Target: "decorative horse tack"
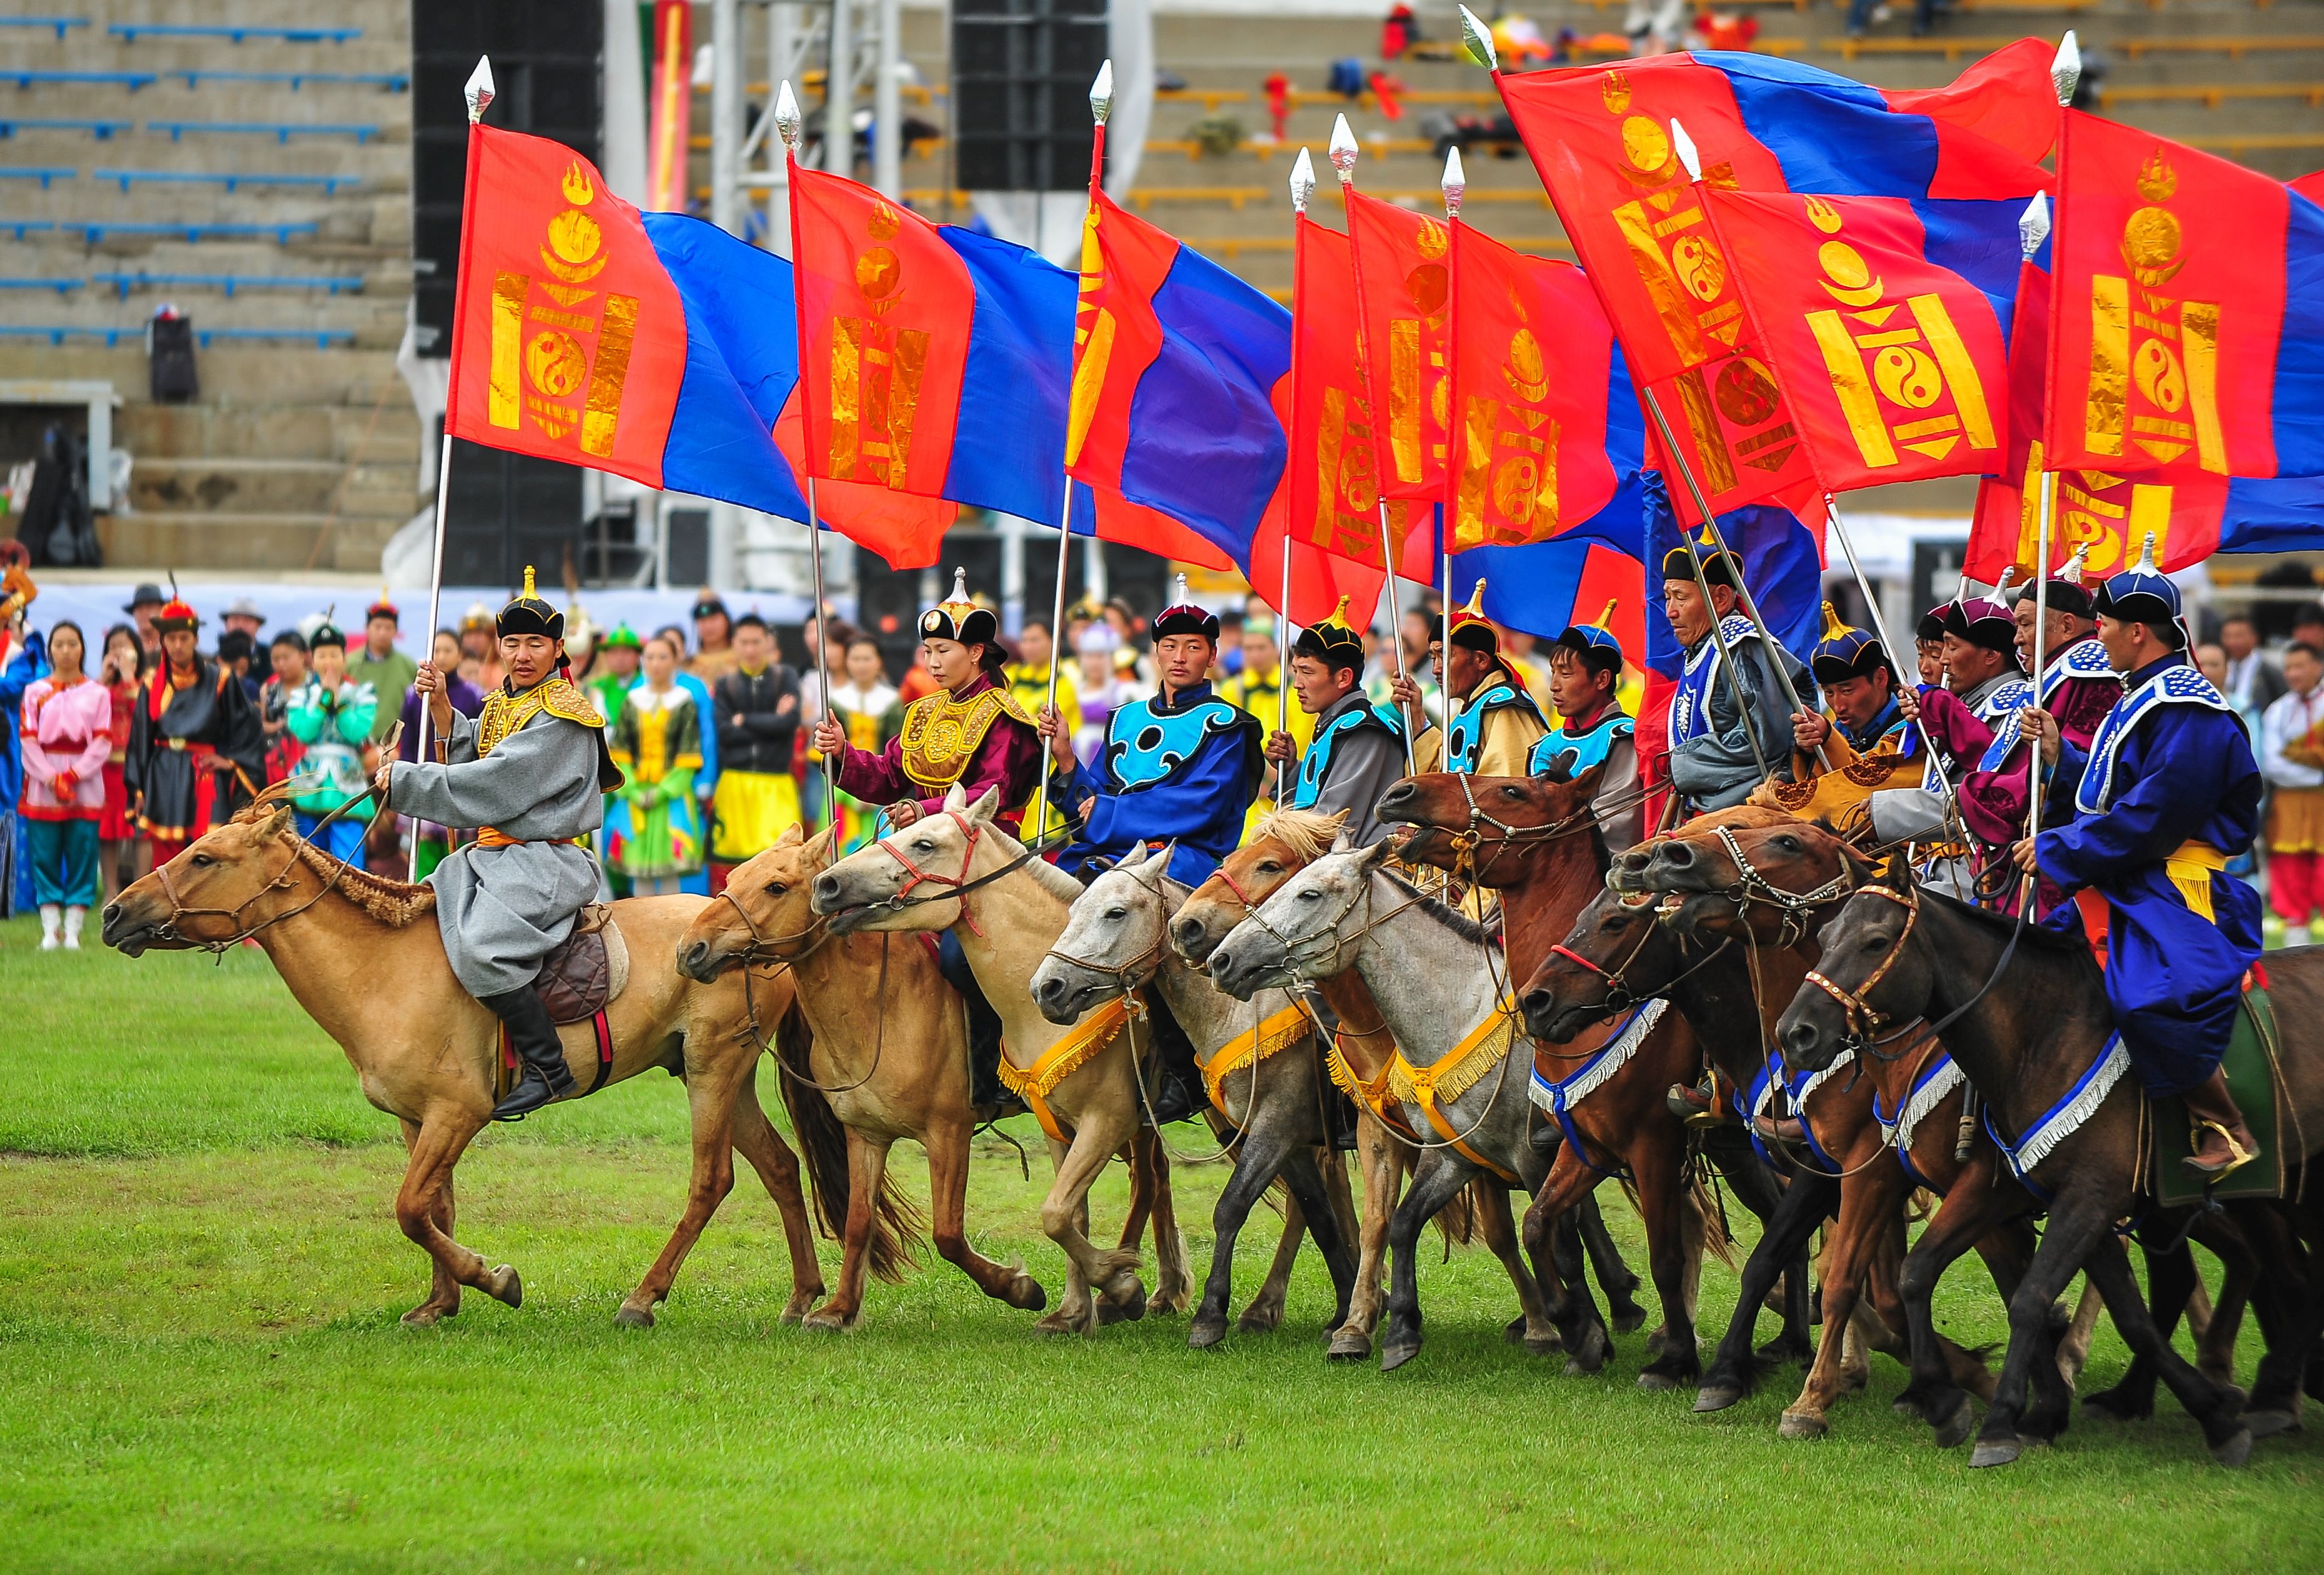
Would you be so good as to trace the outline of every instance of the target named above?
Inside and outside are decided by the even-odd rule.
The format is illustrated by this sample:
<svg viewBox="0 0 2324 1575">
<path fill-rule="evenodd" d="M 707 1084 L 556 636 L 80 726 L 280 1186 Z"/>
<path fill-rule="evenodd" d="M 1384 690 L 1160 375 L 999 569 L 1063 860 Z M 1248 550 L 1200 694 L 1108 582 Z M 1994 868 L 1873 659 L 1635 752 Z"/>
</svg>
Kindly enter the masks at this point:
<svg viewBox="0 0 2324 1575">
<path fill-rule="evenodd" d="M 1904 926 L 1891 943 L 1889 950 L 1860 986 L 1852 990 L 1843 989 L 1818 970 L 1809 969 L 1804 980 L 1831 997 L 1840 1006 L 1852 1035 L 1868 1043 L 1889 1017 L 1871 1005 L 1868 996 L 1879 985 L 1901 956 L 1904 945 L 1917 924 L 1920 909 L 1917 886 L 1909 889 L 1910 895 L 1901 896 L 1882 886 L 1864 887 L 1866 893 L 1879 895 L 1904 907 L 1907 915 Z"/>
</svg>

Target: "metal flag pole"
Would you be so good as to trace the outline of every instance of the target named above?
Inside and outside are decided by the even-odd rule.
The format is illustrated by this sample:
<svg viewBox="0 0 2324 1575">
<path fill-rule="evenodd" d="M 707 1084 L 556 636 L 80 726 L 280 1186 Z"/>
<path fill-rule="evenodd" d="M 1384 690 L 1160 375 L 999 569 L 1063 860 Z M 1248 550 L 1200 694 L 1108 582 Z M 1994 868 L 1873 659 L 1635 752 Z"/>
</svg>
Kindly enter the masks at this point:
<svg viewBox="0 0 2324 1575">
<path fill-rule="evenodd" d="M 1303 145 L 1296 158 L 1288 178 L 1289 194 L 1295 208 L 1294 262 L 1295 290 L 1294 309 L 1295 318 L 1291 365 L 1293 428 L 1301 406 L 1301 364 L 1297 316 L 1299 303 L 1296 298 L 1307 207 L 1316 183 L 1310 152 Z M 1277 603 L 1277 732 L 1288 733 L 1290 633 L 1289 597 L 1291 583 L 1292 525 L 1287 510 L 1284 518 L 1279 598 Z M 1276 762 L 1273 800 L 1278 808 L 1283 807 L 1288 787 L 1288 773 L 1285 762 Z"/>
<path fill-rule="evenodd" d="M 1840 541 L 1852 574 L 1864 598 L 1876 633 L 1890 660 L 1892 677 L 1901 683 L 1897 663 L 1901 659 L 1886 628 L 1879 603 L 1861 566 L 1834 497 L 1826 493 L 1826 505 L 1832 533 Z M 1934 770 L 1946 807 L 1945 818 L 1949 824 L 1953 820 L 1953 788 L 1937 763 L 1939 757 L 1923 717 L 1915 716 L 1914 726 L 1925 753 L 1925 760 Z"/>
<path fill-rule="evenodd" d="M 433 648 L 434 631 L 439 625 L 453 439 L 452 424 L 447 411 L 440 444 L 437 496 L 435 502 L 429 613 L 424 638 L 429 642 L 429 666 L 434 666 Z M 472 132 L 497 95 L 488 56 L 482 56 L 464 88 L 469 126 L 467 189 L 472 198 L 477 188 L 477 144 Z M 440 764 L 447 752 L 449 740 L 434 727 L 432 705 L 427 708 L 427 737 L 432 741 L 434 756 Z M 470 228 L 463 222 L 464 260 Z M 456 400 L 457 378 L 450 381 Z M 459 318 L 456 299 L 455 320 Z"/>
<path fill-rule="evenodd" d="M 1448 676 L 1453 595 L 1452 539 L 1457 520 L 1457 510 L 1453 518 L 1443 519 L 1438 530 L 1443 584 L 1438 676 L 1440 689 L 1440 735 L 1443 742 L 1444 765 L 1451 765 L 1452 735 L 1450 726 L 1452 697 Z M 1440 183 L 1448 226 L 1448 262 L 1454 242 L 1450 232 L 1459 227 L 1466 182 L 1458 143 L 1450 148 Z M 1446 468 L 1449 480 L 1456 467 L 1453 433 L 1459 429 L 1459 422 L 1448 407 Z M 1447 345 L 1454 344 L 1452 313 L 1458 309 L 1450 287 L 1447 293 Z"/>
<path fill-rule="evenodd" d="M 1401 649 L 1401 607 L 1397 560 L 1391 539 L 1388 500 L 1379 487 L 1376 465 L 1375 487 L 1378 504 L 1379 532 L 1391 615 L 1389 642 L 1397 677 L 1402 681 L 1407 676 Z M 1353 190 L 1353 171 L 1360 148 L 1344 112 L 1335 118 L 1327 156 L 1335 170 L 1344 198 Z M 1364 381 L 1367 407 L 1372 406 L 1372 380 L 1368 344 L 1362 319 L 1362 272 L 1353 235 L 1352 204 L 1347 209 L 1351 262 L 1358 302 L 1357 322 L 1354 326 L 1358 365 Z M 1408 774 L 1416 774 L 1416 741 L 1411 726 L 1406 728 L 1403 741 Z M 1305 204 L 1295 200 L 1304 216 Z"/>
<path fill-rule="evenodd" d="M 2037 559 L 2034 566 L 2036 609 L 2031 705 L 2040 708 L 2043 700 L 2043 679 L 2047 659 L 2047 591 L 2054 519 L 2055 474 L 2044 464 L 2042 470 L 2037 520 Z M 2061 111 L 2070 105 L 2079 84 L 2083 64 L 2075 31 L 2066 32 L 2050 69 L 2052 84 Z M 2046 196 L 2037 192 L 2030 200 L 2019 222 L 2022 258 L 2030 262 L 2052 233 L 2052 216 Z M 2031 740 L 2028 768 L 2029 789 L 2026 837 L 2037 835 L 2044 803 L 2041 737 Z M 2030 873 L 2022 884 L 2021 907 L 2032 900 L 2034 880 Z"/>
<path fill-rule="evenodd" d="M 818 677 L 820 705 L 825 718 L 834 716 L 834 690 L 828 661 L 829 634 L 822 539 L 811 447 L 805 490 L 810 541 L 816 632 L 814 656 Z M 793 255 L 795 267 L 801 233 L 798 210 L 798 153 L 803 133 L 803 120 L 791 84 L 786 79 L 780 85 L 774 123 L 785 147 Z M 844 757 L 825 759 L 825 827 L 837 825 L 837 781 Z M 795 307 L 799 314 L 798 340 L 803 351 L 807 339 L 804 319 L 804 291 L 794 289 Z"/>
<path fill-rule="evenodd" d="M 1071 452 L 1073 416 L 1069 408 L 1067 464 L 1059 522 L 1059 540 L 1051 623 L 1046 709 L 1056 709 L 1070 552 L 1074 485 L 1070 466 L 1076 456 Z M 1103 60 L 1088 94 L 1093 122 L 1093 154 L 1088 185 L 1090 207 L 1093 209 L 1102 187 L 1105 134 L 1113 93 L 1113 73 L 1111 60 Z M 1031 826 L 1033 842 L 1038 843 L 1046 831 L 1053 755 L 1043 761 Z M 1080 275 L 1077 298 L 1074 355 L 1075 383 L 1079 378 L 1081 344 L 1087 331 L 1080 323 L 1080 306 L 1086 299 L 1091 281 L 1085 272 Z"/>
</svg>

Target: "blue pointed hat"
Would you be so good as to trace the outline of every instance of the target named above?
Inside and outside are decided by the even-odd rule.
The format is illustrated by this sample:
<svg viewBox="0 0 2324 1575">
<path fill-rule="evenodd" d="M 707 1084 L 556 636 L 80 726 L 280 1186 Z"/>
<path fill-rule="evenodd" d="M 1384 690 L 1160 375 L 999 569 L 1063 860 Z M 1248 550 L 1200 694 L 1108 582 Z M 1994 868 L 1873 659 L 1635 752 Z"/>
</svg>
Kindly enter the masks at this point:
<svg viewBox="0 0 2324 1575">
<path fill-rule="evenodd" d="M 2177 631 L 2177 648 L 2184 648 L 2189 638 L 2182 620 L 2183 605 L 2179 587 L 2159 571 L 2154 562 L 2155 535 L 2150 531 L 2145 535 L 2140 557 L 2133 566 L 2107 579 L 2093 601 L 2096 613 L 2126 622 L 2138 622 Z"/>
<path fill-rule="evenodd" d="M 1811 669 L 1819 685 L 1828 685 L 1871 677 L 1874 672 L 1891 667 L 1885 649 L 1875 633 L 1842 623 L 1831 602 L 1823 603 L 1824 625 L 1821 638 L 1812 655 Z"/>
</svg>

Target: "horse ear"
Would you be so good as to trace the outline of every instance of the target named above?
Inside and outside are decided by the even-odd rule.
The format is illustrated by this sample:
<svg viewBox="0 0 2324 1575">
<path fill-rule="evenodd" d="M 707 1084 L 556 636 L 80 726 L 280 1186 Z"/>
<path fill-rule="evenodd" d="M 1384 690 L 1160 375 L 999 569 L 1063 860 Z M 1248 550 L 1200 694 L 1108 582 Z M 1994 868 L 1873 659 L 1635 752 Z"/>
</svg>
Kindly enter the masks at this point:
<svg viewBox="0 0 2324 1575">
<path fill-rule="evenodd" d="M 959 810 L 966 806 L 968 801 L 964 788 L 956 782 L 948 788 L 943 802 L 943 808 L 947 812 Z"/>
<path fill-rule="evenodd" d="M 292 827 L 295 815 L 294 806 L 286 802 L 267 815 L 258 826 L 257 834 L 261 839 L 272 839 L 281 835 Z"/>
<path fill-rule="evenodd" d="M 1339 810 L 1333 812 L 1326 817 L 1335 836 L 1343 833 L 1351 810 L 1345 806 Z"/>
<path fill-rule="evenodd" d="M 1396 839 L 1392 837 L 1384 837 L 1361 850 L 1357 867 L 1366 872 L 1378 868 L 1391 856 L 1395 850 Z"/>
<path fill-rule="evenodd" d="M 1606 762 L 1602 760 L 1587 769 L 1567 779 L 1578 789 L 1581 797 L 1584 800 L 1593 799 L 1598 794 L 1606 769 Z"/>
<path fill-rule="evenodd" d="M 1567 763 L 1568 756 L 1562 753 L 1553 758 L 1545 769 L 1537 774 L 1541 779 L 1554 783 L 1563 784 L 1574 780 L 1569 772 Z"/>
<path fill-rule="evenodd" d="M 805 856 L 812 861 L 826 866 L 831 862 L 840 827 L 834 824 L 809 840 L 800 836 L 787 836 L 786 843 L 800 843 Z M 801 828 L 794 827 L 795 832 Z"/>
<path fill-rule="evenodd" d="M 774 846 L 780 848 L 798 846 L 805 839 L 804 826 L 798 823 L 794 823 L 782 833 Z"/>
<path fill-rule="evenodd" d="M 1355 845 L 1351 835 L 1342 829 L 1334 837 L 1328 851 L 1334 853 L 1352 851 Z"/>
<path fill-rule="evenodd" d="M 967 812 L 972 822 L 989 822 L 992 820 L 1000 806 L 1001 788 L 996 784 L 979 797 Z M 956 786 L 953 791 L 957 794 L 960 790 Z M 948 798 L 947 807 L 953 807 Z"/>
<path fill-rule="evenodd" d="M 1139 879 L 1149 886 L 1158 886 L 1159 881 L 1167 875 L 1176 845 L 1175 837 L 1158 850 L 1154 851 L 1140 868 Z"/>
<path fill-rule="evenodd" d="M 1129 851 L 1120 858 L 1111 861 L 1110 867 L 1113 870 L 1135 872 L 1141 868 L 1148 859 L 1148 851 L 1143 842 L 1134 843 Z"/>
</svg>

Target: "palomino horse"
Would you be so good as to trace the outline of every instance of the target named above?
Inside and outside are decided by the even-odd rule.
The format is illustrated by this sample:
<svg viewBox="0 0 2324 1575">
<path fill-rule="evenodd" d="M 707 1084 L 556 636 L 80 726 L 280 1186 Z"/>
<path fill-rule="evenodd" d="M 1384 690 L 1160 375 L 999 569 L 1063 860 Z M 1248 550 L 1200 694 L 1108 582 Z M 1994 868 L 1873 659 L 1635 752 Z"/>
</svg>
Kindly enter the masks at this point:
<svg viewBox="0 0 2324 1575">
<path fill-rule="evenodd" d="M 1030 992 L 1031 974 L 1062 932 L 1080 884 L 1032 854 L 993 820 L 1000 792 L 990 789 L 972 806 L 955 786 L 941 810 L 838 861 L 812 881 L 813 910 L 829 919 L 833 933 L 954 930 L 980 985 L 1003 1020 L 1004 1080 L 1020 1090 L 1047 1130 L 1057 1174 L 1042 1208 L 1042 1229 L 1068 1256 L 1067 1286 L 1060 1305 L 1035 1326 L 1044 1332 L 1089 1331 L 1113 1317 L 1185 1310 L 1190 1283 L 1159 1147 L 1139 1128 L 1140 1098 L 1126 1013 L 1061 1031 L 1035 1008 Z M 1149 1184 L 1139 1172 L 1148 1165 L 1159 1274 L 1150 1303 L 1138 1276 L 1139 1220 L 1134 1202 L 1130 1230 L 1116 1250 L 1100 1251 L 1087 1236 L 1087 1192 L 1118 1151 L 1131 1159 L 1134 1192 Z"/>
<path fill-rule="evenodd" d="M 1783 1197 L 1746 1265 L 1734 1313 L 1697 1396 L 1697 1412 L 1723 1410 L 1750 1393 L 1760 1375 L 1751 1345 L 1759 1303 L 1829 1216 L 1840 1217 L 1824 1262 L 1822 1304 L 1825 1332 L 1804 1390 L 1782 1418 L 1783 1437 L 1820 1436 L 1832 1396 L 1866 1382 L 1868 1373 L 1844 1337 L 1868 1264 L 1874 1303 L 1888 1322 L 1861 1322 L 1874 1347 L 1901 1355 L 1904 1318 L 1895 1290 L 1895 1261 L 1902 1254 L 1903 1205 L 1916 1174 L 1939 1186 L 1950 1185 L 1961 1168 L 1951 1157 L 1960 1105 L 1957 1083 L 1900 1064 L 1897 1087 L 1877 1077 L 1791 1081 L 1804 1138 Z M 1653 898 L 1610 890 L 1595 900 L 1528 982 L 1523 1000 L 1530 1026 L 1550 1039 L 1609 1010 L 1629 1010 L 1648 996 L 1669 998 L 1720 1051 L 1717 1059 L 1730 1079 L 1757 1064 L 1771 1021 L 1807 966 L 1779 934 L 1762 937 L 1757 953 L 1725 937 L 1700 938 L 1657 922 Z M 2032 1254 L 2031 1231 L 2020 1231 L 1985 1248 L 2006 1291 Z M 1992 1377 L 1977 1358 L 1947 1341 L 1944 1350 L 1956 1381 L 1989 1395 Z M 1881 1155 L 1885 1130 L 1873 1108 L 1876 1097 L 1887 1100 L 1907 1151 L 1904 1163 Z M 1747 957 L 1761 959 L 1756 979 Z M 1769 1131 L 1755 1112 L 1755 1130 Z"/>
<path fill-rule="evenodd" d="M 1383 1302 L 1381 1289 L 1389 1223 L 1406 1177 L 1421 1150 L 1385 1091 L 1397 1047 L 1360 975 L 1350 971 L 1316 982 L 1316 989 L 1338 1021 L 1333 1055 L 1358 1106 L 1358 1148 L 1365 1181 L 1356 1293 L 1327 1353 L 1335 1360 L 1358 1360 L 1369 1356 Z M 1171 925 L 1171 946 L 1187 963 L 1204 968 L 1221 942 L 1288 880 L 1334 847 L 1345 816 L 1283 809 L 1262 820 L 1250 837 L 1182 906 Z M 1471 1186 L 1467 1205 L 1438 1216 L 1448 1240 L 1467 1242 L 1472 1228 L 1501 1263 L 1517 1293 L 1521 1313 L 1508 1332 L 1538 1355 L 1562 1349 L 1537 1282 L 1521 1254 L 1505 1184 L 1482 1176 Z M 1637 1328 L 1646 1316 L 1631 1297 L 1637 1282 L 1624 1266 L 1592 1204 L 1582 1220 L 1584 1237 L 1621 1328 Z"/>
<path fill-rule="evenodd" d="M 1689 1131 L 1667 1103 L 1669 1087 L 1694 1082 L 1704 1054 L 1687 1017 L 1634 1003 L 1636 1027 L 1589 1036 L 1573 1049 L 1535 1042 L 1532 1098 L 1545 1109 L 1541 1124 L 1563 1136 L 1547 1181 L 1526 1214 L 1526 1240 L 1537 1254 L 1557 1220 L 1611 1175 L 1630 1180 L 1647 1233 L 1652 1274 L 1665 1311 L 1658 1351 L 1638 1375 L 1640 1387 L 1655 1390 L 1696 1385 L 1701 1376 L 1694 1318 L 1702 1250 L 1708 1232 L 1703 1192 L 1692 1184 Z M 1582 906 L 1597 894 L 1609 861 L 1592 804 L 1598 778 L 1594 770 L 1581 779 L 1428 774 L 1404 779 L 1381 797 L 1380 818 L 1414 825 L 1402 853 L 1499 892 L 1508 979 L 1524 981 L 1552 953 Z M 1569 1351 L 1603 1353 L 1609 1343 L 1577 1263 L 1561 1251 L 1552 1260 L 1566 1287 L 1560 1324 Z M 1764 1221 L 1778 1209 L 1784 1191 L 1740 1138 L 1720 1144 L 1719 1160 L 1738 1198 Z M 1808 1350 L 1805 1262 L 1801 1256 L 1786 1303 L 1785 1327 L 1767 1359 Z"/>
<path fill-rule="evenodd" d="M 1205 973 L 1186 964 L 1168 945 L 1167 925 L 1190 889 L 1166 878 L 1173 846 L 1150 855 L 1140 847 L 1095 880 L 1074 903 L 1065 931 L 1032 978 L 1032 995 L 1048 1019 L 1064 1027 L 1151 983 L 1191 1039 L 1213 1106 L 1213 1129 L 1231 1135 L 1235 1172 L 1213 1208 L 1214 1247 L 1211 1271 L 1189 1328 L 1190 1347 L 1215 1346 L 1226 1335 L 1234 1245 L 1253 1205 L 1280 1176 L 1299 1208 L 1300 1225 L 1286 1220 L 1284 1237 L 1296 1246 L 1302 1225 L 1314 1236 L 1333 1278 L 1338 1303 L 1326 1332 L 1345 1320 L 1356 1274 L 1340 1226 L 1353 1223 L 1343 1170 L 1332 1166 L 1340 1184 L 1335 1197 L 1317 1160 L 1332 1143 L 1326 1101 L 1337 1099 L 1317 1055 L 1314 1028 L 1302 1008 L 1283 992 L 1263 992 L 1249 1006 L 1221 994 Z"/>
<path fill-rule="evenodd" d="M 499 1021 L 454 978 L 438 934 L 433 891 L 349 869 L 295 834 L 291 808 L 260 802 L 127 888 L 104 913 L 104 939 L 133 958 L 150 949 L 223 949 L 251 936 L 264 949 L 296 999 L 347 1055 L 370 1103 L 401 1121 L 410 1161 L 394 1208 L 401 1229 L 435 1260 L 431 1294 L 404 1322 L 422 1325 L 458 1312 L 464 1285 L 517 1307 L 522 1289 L 513 1266 L 493 1266 L 455 1239 L 454 1167 L 493 1110 Z M 693 1168 L 686 1211 L 666 1248 L 622 1309 L 648 1309 L 665 1296 L 687 1251 L 733 1184 L 733 1149 L 755 1168 L 782 1213 L 794 1284 L 782 1316 L 796 1322 L 824 1291 L 795 1156 L 768 1122 L 754 1094 L 757 1048 L 738 1031 L 748 1012 L 740 980 L 700 986 L 650 961 L 669 955 L 703 899 L 662 896 L 615 904 L 613 914 L 637 966 L 607 1012 L 614 1046 L 607 1084 L 659 1067 L 685 1079 L 691 1119 Z M 559 1030 L 578 1089 L 599 1082 L 598 1058 L 589 1024 Z M 761 1015 L 779 1019 L 792 1006 L 787 981 L 758 1002 Z"/>
<path fill-rule="evenodd" d="M 1387 869 L 1393 844 L 1386 838 L 1368 848 L 1332 852 L 1293 877 L 1231 933 L 1212 955 L 1208 967 L 1222 989 L 1239 997 L 1352 971 L 1360 973 L 1399 1050 L 1388 1070 L 1387 1091 L 1423 1148 L 1411 1187 L 1390 1222 L 1391 1283 L 1381 1366 L 1388 1371 L 1416 1356 L 1422 1342 L 1415 1251 L 1422 1227 L 1481 1173 L 1536 1193 L 1549 1174 L 1548 1155 L 1531 1141 L 1532 1114 L 1517 1011 L 1501 981 L 1489 931 L 1465 916 L 1422 893 Z"/>
<path fill-rule="evenodd" d="M 895 1184 L 887 1170 L 890 1147 L 898 1138 L 918 1141 L 927 1152 L 936 1249 L 992 1298 L 1030 1312 L 1046 1307 L 1044 1289 L 1020 1267 L 995 1263 L 974 1251 L 965 1235 L 965 1201 L 973 1127 L 964 1014 L 928 950 L 917 939 L 870 935 L 834 936 L 810 908 L 811 884 L 832 862 L 833 830 L 809 839 L 795 825 L 772 847 L 733 870 L 720 898 L 700 910 L 678 944 L 679 970 L 704 983 L 759 962 L 788 972 L 812 1036 L 811 1051 L 795 1062 L 788 1043 L 771 1045 L 798 1083 L 786 1086 L 818 1193 L 849 1199 L 837 1290 L 804 1321 L 810 1329 L 853 1328 L 861 1313 L 867 1263 L 876 1273 L 899 1255 L 881 1251 L 872 1201 L 889 1197 Z M 844 1131 L 844 1155 L 805 1142 L 804 1128 L 835 1119 Z"/>
<path fill-rule="evenodd" d="M 2053 1364 L 2039 1359 L 2052 1305 L 2076 1268 L 2087 1270 L 2132 1350 L 2148 1357 L 2225 1465 L 2247 1459 L 2253 1437 L 2296 1425 L 2299 1394 L 2324 1315 L 2324 1278 L 2264 1257 L 2260 1304 L 2281 1294 L 2298 1299 L 2294 1325 L 2261 1361 L 2246 1422 L 2239 1396 L 2193 1368 L 2160 1337 L 2114 1229 L 2116 1220 L 2138 1218 L 2146 1101 L 2123 1064 L 2103 978 L 2083 938 L 2025 927 L 1910 883 L 1859 889 L 1824 930 L 1823 962 L 1783 1015 L 1778 1039 L 1787 1063 L 1813 1071 L 1833 1064 L 1845 1050 L 1882 1056 L 1922 1018 L 1940 1021 L 1945 1044 L 1985 1101 L 1987 1119 L 2013 1167 L 2049 1210 L 2039 1248 L 2008 1303 L 2012 1338 L 1971 1464 L 2003 1465 L 2065 1426 L 2071 1396 Z M 2024 1208 L 2024 1193 L 1983 1191 L 1954 1222 L 1952 1196 L 1905 1259 L 1901 1286 L 1911 1327 L 1914 1378 L 1906 1394 L 1945 1438 L 1964 1432 L 1968 1397 L 1950 1385 L 1935 1348 L 1929 1297 L 1944 1266 L 1998 1213 Z M 2280 1097 L 2289 1103 L 2292 1132 L 2308 1135 L 2286 1158 L 2292 1185 L 2324 1139 L 2324 1057 L 2315 1038 L 2324 1019 L 2324 950 L 2279 952 L 2268 965 L 2282 1045 Z M 2313 1256 L 2324 1248 L 2324 1194 L 2311 1189 L 2292 1210 Z M 2265 1241 L 2282 1217 L 2279 1204 L 2229 1203 L 2253 1241 Z"/>
</svg>

